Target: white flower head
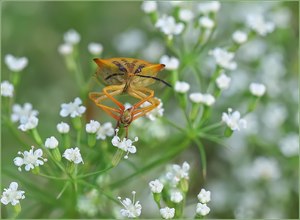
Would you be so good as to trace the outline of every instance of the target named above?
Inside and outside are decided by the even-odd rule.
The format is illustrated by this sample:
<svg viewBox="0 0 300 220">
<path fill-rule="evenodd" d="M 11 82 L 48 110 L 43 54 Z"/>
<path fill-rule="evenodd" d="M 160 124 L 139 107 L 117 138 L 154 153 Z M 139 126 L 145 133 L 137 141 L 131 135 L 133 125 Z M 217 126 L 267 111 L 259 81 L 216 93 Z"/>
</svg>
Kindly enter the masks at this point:
<svg viewBox="0 0 300 220">
<path fill-rule="evenodd" d="M 122 216 L 130 218 L 136 218 L 140 216 L 141 214 L 142 207 L 138 200 L 135 203 L 135 197 L 136 193 L 134 190 L 132 193 L 133 197 L 132 200 L 128 198 L 124 198 L 126 199 L 122 200 L 121 197 L 118 197 L 118 198 L 125 209 L 121 209 L 120 212 Z"/>
<path fill-rule="evenodd" d="M 79 43 L 81 38 L 78 32 L 73 29 L 68 30 L 65 34 L 64 32 L 64 39 L 65 43 L 72 44 L 70 45 L 74 45 L 78 43 Z"/>
<path fill-rule="evenodd" d="M 33 105 L 29 103 L 25 103 L 23 107 L 22 106 L 18 104 L 14 104 L 12 108 L 12 112 L 11 119 L 13 122 L 17 122 L 18 121 L 22 124 L 23 124 L 27 123 L 28 119 L 32 117 L 32 116 L 36 116 L 38 115 L 38 111 L 33 109 L 32 106 Z"/>
<path fill-rule="evenodd" d="M 14 206 L 20 202 L 18 201 L 25 198 L 24 193 L 26 192 L 19 190 L 18 189 L 18 183 L 14 182 L 11 182 L 8 189 L 5 188 L 3 193 L 2 194 L 1 199 L 1 203 L 5 204 L 3 205 L 8 205 L 10 203 Z"/>
<path fill-rule="evenodd" d="M 77 201 L 77 208 L 80 213 L 88 215 L 89 217 L 93 217 L 98 213 L 98 209 L 99 197 L 100 197 L 99 193 L 96 189 L 92 189 L 92 190 L 82 195 L 80 195 Z"/>
<path fill-rule="evenodd" d="M 99 122 L 94 120 L 89 120 L 91 121 L 87 124 L 86 125 L 86 132 L 91 134 L 95 134 L 98 130 L 100 128 L 100 124 Z"/>
<path fill-rule="evenodd" d="M 175 164 L 172 165 L 168 170 L 166 174 L 167 181 L 168 179 L 172 184 L 176 186 L 180 181 L 180 180 L 184 179 L 188 180 L 189 178 L 189 173 L 190 165 L 186 162 L 185 161 L 182 165 L 182 166 Z"/>
<path fill-rule="evenodd" d="M 217 87 L 221 90 L 223 90 L 228 89 L 231 81 L 231 78 L 227 76 L 223 71 L 218 78 L 216 80 Z"/>
<path fill-rule="evenodd" d="M 280 168 L 277 161 L 276 160 L 272 158 L 263 157 L 259 157 L 255 159 L 252 166 L 250 175 L 251 175 L 253 179 L 257 180 L 261 179 L 268 180 L 274 180 L 279 179 L 281 175 L 280 170 Z"/>
<path fill-rule="evenodd" d="M 188 92 L 190 88 L 190 86 L 187 82 L 181 81 L 176 81 L 175 85 L 174 90 L 179 93 L 183 93 L 183 94 Z"/>
<path fill-rule="evenodd" d="M 179 203 L 183 200 L 183 196 L 181 192 L 177 190 L 172 190 L 170 196 L 170 200 L 175 203 Z"/>
<path fill-rule="evenodd" d="M 242 44 L 246 42 L 248 40 L 248 36 L 247 33 L 238 30 L 236 31 L 232 34 L 232 38 L 234 42 L 238 44 Z"/>
<path fill-rule="evenodd" d="M 78 147 L 74 148 L 66 149 L 62 156 L 66 158 L 67 160 L 76 164 L 83 163 L 83 160 Z"/>
<path fill-rule="evenodd" d="M 174 37 L 173 36 L 173 35 L 177 35 L 181 34 L 184 28 L 184 24 L 182 23 L 176 23 L 175 18 L 171 16 L 164 15 L 160 18 L 159 18 L 155 25 L 155 27 L 160 29 L 161 33 L 162 32 L 170 38 Z"/>
<path fill-rule="evenodd" d="M 231 70 L 235 70 L 237 66 L 236 62 L 233 61 L 235 54 L 224 49 L 220 48 L 216 48 L 210 51 L 209 50 L 209 55 L 212 55 L 216 61 L 216 62 L 220 67 Z"/>
<path fill-rule="evenodd" d="M 67 123 L 63 122 L 57 124 L 57 129 L 59 133 L 64 134 L 69 132 L 70 128 L 70 127 Z"/>
<path fill-rule="evenodd" d="M 63 117 L 67 117 L 69 115 L 73 118 L 80 116 L 85 112 L 86 108 L 85 106 L 81 106 L 82 102 L 80 98 L 76 97 L 78 98 L 75 98 L 74 102 L 71 102 L 67 104 L 65 103 L 62 104 L 61 107 L 60 115 Z"/>
<path fill-rule="evenodd" d="M 299 155 L 299 135 L 295 133 L 294 135 L 293 133 L 288 135 L 287 136 L 280 140 L 279 145 L 280 150 L 284 156 L 288 157 L 297 156 Z"/>
<path fill-rule="evenodd" d="M 5 80 L 6 81 L 1 82 L 1 96 L 6 97 L 13 97 L 14 90 L 14 86 L 12 84 Z"/>
<path fill-rule="evenodd" d="M 35 116 L 30 116 L 27 120 L 26 122 L 22 123 L 18 126 L 19 129 L 25 132 L 26 131 L 36 128 L 38 124 L 39 119 Z"/>
<path fill-rule="evenodd" d="M 141 4 L 141 9 L 146 13 L 148 14 L 156 11 L 157 9 L 157 2 L 155 1 L 143 1 L 142 6 Z"/>
<path fill-rule="evenodd" d="M 222 121 L 226 123 L 229 128 L 234 131 L 236 130 L 240 130 L 242 128 L 240 127 L 246 128 L 247 124 L 246 120 L 245 119 L 241 119 L 240 112 L 236 111 L 235 110 L 232 114 L 232 110 L 230 107 L 228 110 L 228 113 L 223 112 L 222 117 Z"/>
<path fill-rule="evenodd" d="M 177 70 L 179 66 L 180 62 L 179 61 L 176 57 L 170 57 L 166 55 L 163 55 L 160 59 L 160 63 L 161 63 L 165 65 L 165 69 L 168 70 Z"/>
<path fill-rule="evenodd" d="M 60 45 L 59 44 L 58 51 L 61 55 L 68 55 L 72 53 L 73 51 L 73 45 L 72 45 L 68 43 L 64 43 Z"/>
<path fill-rule="evenodd" d="M 13 55 L 9 54 L 8 53 L 5 57 L 5 64 L 7 65 L 8 69 L 15 72 L 19 72 L 23 70 L 27 65 L 28 63 L 28 59 L 25 57 L 14 57 Z"/>
<path fill-rule="evenodd" d="M 194 17 L 194 15 L 192 11 L 188 9 L 180 9 L 179 12 L 179 19 L 185 22 L 187 22 L 191 21 Z"/>
<path fill-rule="evenodd" d="M 265 21 L 264 17 L 262 15 L 256 14 L 252 14 L 247 16 L 247 25 L 254 31 L 258 34 L 262 36 L 266 36 L 269 33 L 273 32 L 275 28 L 275 26 L 273 22 L 269 22 Z"/>
<path fill-rule="evenodd" d="M 88 44 L 88 51 L 93 55 L 99 55 L 103 52 L 103 48 L 102 44 L 93 42 L 92 42 Z"/>
<path fill-rule="evenodd" d="M 255 96 L 260 97 L 264 95 L 266 91 L 266 86 L 263 84 L 255 83 L 251 83 L 249 87 L 251 94 Z"/>
<path fill-rule="evenodd" d="M 14 164 L 17 166 L 19 171 L 23 170 L 21 168 L 24 164 L 25 166 L 25 170 L 28 171 L 43 164 L 48 160 L 42 157 L 43 153 L 44 152 L 40 149 L 38 149 L 34 151 L 34 147 L 33 145 L 29 151 L 24 151 L 24 153 L 20 152 L 18 152 L 18 154 L 23 156 L 23 159 L 22 157 L 18 157 L 14 158 Z"/>
<path fill-rule="evenodd" d="M 189 96 L 190 100 L 195 103 L 202 103 L 208 106 L 210 106 L 214 104 L 215 102 L 215 97 L 210 94 L 195 93 L 191 93 Z"/>
<path fill-rule="evenodd" d="M 164 207 L 166 208 L 161 208 L 160 211 L 160 213 L 163 219 L 170 219 L 174 218 L 175 212 L 175 208 L 174 208 Z"/>
<path fill-rule="evenodd" d="M 149 112 L 146 113 L 146 117 L 150 119 L 152 121 L 156 120 L 158 118 L 163 116 L 164 108 L 163 109 L 163 104 L 161 100 L 161 99 L 156 98 L 159 102 L 160 104 L 155 108 Z M 146 102 L 144 103 L 139 107 L 144 108 L 150 106 L 151 104 L 150 102 Z"/>
<path fill-rule="evenodd" d="M 138 137 L 135 137 L 134 141 L 133 141 L 129 139 L 123 138 L 122 140 L 117 136 L 118 134 L 118 129 L 116 129 L 116 134 L 113 138 L 112 141 L 112 145 L 126 152 L 126 156 L 125 154 L 124 158 L 127 159 L 129 154 L 130 153 L 134 154 L 137 151 L 135 146 L 131 144 L 138 141 Z"/>
<path fill-rule="evenodd" d="M 215 13 L 219 11 L 221 6 L 220 2 L 216 1 L 208 1 L 210 2 L 206 2 L 200 3 L 198 5 L 198 11 L 203 14 Z"/>
<path fill-rule="evenodd" d="M 157 178 L 156 180 L 149 182 L 149 186 L 151 190 L 152 193 L 161 193 L 164 187 L 163 183 L 159 180 Z"/>
<path fill-rule="evenodd" d="M 206 216 L 208 213 L 209 215 L 210 209 L 206 204 L 198 203 L 196 209 L 196 213 L 202 216 Z"/>
<path fill-rule="evenodd" d="M 52 137 L 46 139 L 45 143 L 45 147 L 51 149 L 53 149 L 57 147 L 59 143 L 57 139 L 53 136 L 50 136 Z"/>
<path fill-rule="evenodd" d="M 197 197 L 198 197 L 198 200 L 202 203 L 207 203 L 211 201 L 211 192 L 209 191 L 204 190 L 206 189 L 201 189 L 201 190 Z"/>
<path fill-rule="evenodd" d="M 97 133 L 97 139 L 105 140 L 107 136 L 110 137 L 114 135 L 114 129 L 111 122 L 107 122 L 102 125 L 100 125 L 99 130 L 98 128 L 96 135 Z"/>
<path fill-rule="evenodd" d="M 207 29 L 211 29 L 215 26 L 215 22 L 211 19 L 209 17 L 203 16 L 205 17 L 200 17 L 199 22 L 200 26 Z"/>
</svg>

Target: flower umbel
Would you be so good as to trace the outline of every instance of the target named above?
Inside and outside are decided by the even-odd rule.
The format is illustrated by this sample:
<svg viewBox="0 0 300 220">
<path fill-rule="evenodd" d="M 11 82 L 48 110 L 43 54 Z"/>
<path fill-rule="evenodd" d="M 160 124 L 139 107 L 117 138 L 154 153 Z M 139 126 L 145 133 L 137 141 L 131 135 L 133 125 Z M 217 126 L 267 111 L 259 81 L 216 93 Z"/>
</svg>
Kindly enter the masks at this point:
<svg viewBox="0 0 300 220">
<path fill-rule="evenodd" d="M 25 57 L 14 57 L 13 55 L 9 54 L 5 56 L 5 63 L 8 67 L 8 69 L 15 72 L 19 72 L 23 70 L 27 65 L 28 63 L 28 59 Z"/>
<path fill-rule="evenodd" d="M 118 130 L 117 128 L 116 130 L 116 134 L 113 138 L 112 141 L 112 145 L 126 152 L 127 154 L 123 157 L 126 159 L 128 158 L 128 154 L 130 153 L 134 154 L 137 151 L 135 146 L 132 145 L 133 143 L 138 141 L 138 137 L 135 137 L 134 141 L 133 141 L 129 139 L 123 138 L 123 140 L 122 140 L 117 136 Z"/>
<path fill-rule="evenodd" d="M 42 157 L 43 153 L 44 152 L 40 149 L 38 149 L 34 151 L 34 147 L 33 145 L 29 151 L 24 151 L 24 153 L 20 152 L 18 152 L 18 154 L 23 156 L 23 159 L 22 157 L 18 157 L 14 158 L 14 163 L 17 167 L 18 165 L 18 170 L 21 171 L 21 166 L 25 165 L 25 170 L 28 171 L 43 164 L 48 160 Z"/>
<path fill-rule="evenodd" d="M 197 197 L 198 197 L 199 201 L 202 203 L 208 203 L 211 199 L 211 192 L 209 191 L 204 190 L 206 189 L 201 189 L 201 190 Z"/>
<path fill-rule="evenodd" d="M 78 147 L 74 148 L 66 149 L 62 156 L 64 157 L 71 162 L 75 163 L 76 164 L 83 163 L 82 157 L 80 153 L 80 151 Z"/>
<path fill-rule="evenodd" d="M 169 170 L 166 174 L 166 178 L 172 183 L 174 184 L 172 185 L 177 185 L 177 184 L 181 179 L 185 179 L 188 180 L 189 178 L 189 173 L 190 165 L 186 162 L 185 161 L 182 165 L 182 166 L 175 164 L 172 165 Z"/>
<path fill-rule="evenodd" d="M 4 81 L 2 82 L 1 83 L 1 96 L 8 97 L 13 97 L 14 90 L 14 86 L 10 83 L 8 81 Z"/>
<path fill-rule="evenodd" d="M 236 62 L 233 61 L 235 54 L 224 49 L 220 48 L 216 48 L 210 51 L 209 50 L 209 55 L 212 55 L 216 61 L 217 65 L 218 65 L 223 68 L 231 70 L 235 70 L 237 66 Z"/>
<path fill-rule="evenodd" d="M 155 180 L 150 182 L 149 185 L 150 188 L 152 193 L 161 193 L 163 189 L 164 186 L 163 183 L 162 183 L 157 179 Z"/>
<path fill-rule="evenodd" d="M 26 192 L 18 190 L 18 183 L 14 182 L 11 182 L 8 189 L 5 188 L 3 194 L 2 192 L 1 200 L 1 204 L 2 202 L 5 206 L 6 205 L 10 203 L 14 206 L 20 202 L 18 201 L 25 198 L 24 193 Z"/>
<path fill-rule="evenodd" d="M 160 213 L 162 217 L 162 218 L 166 219 L 170 219 L 174 218 L 175 212 L 175 208 L 174 208 L 164 207 L 166 208 L 162 208 L 160 209 Z"/>
<path fill-rule="evenodd" d="M 140 216 L 141 214 L 142 207 L 138 200 L 136 203 L 135 201 L 135 197 L 136 193 L 134 190 L 132 193 L 133 197 L 131 201 L 129 198 L 125 198 L 124 200 L 121 200 L 121 197 L 118 197 L 118 198 L 123 206 L 125 207 L 125 209 L 121 209 L 120 212 L 122 216 L 130 218 L 135 218 Z"/>
<path fill-rule="evenodd" d="M 229 128 L 234 131 L 236 130 L 240 130 L 241 127 L 246 128 L 247 123 L 245 119 L 241 119 L 240 112 L 236 111 L 235 110 L 232 114 L 232 110 L 230 107 L 228 110 L 228 113 L 223 113 L 222 116 L 222 121 L 226 123 Z"/>
<path fill-rule="evenodd" d="M 207 215 L 210 211 L 210 209 L 206 204 L 198 203 L 196 209 L 196 213 L 202 216 L 203 216 Z"/>
</svg>

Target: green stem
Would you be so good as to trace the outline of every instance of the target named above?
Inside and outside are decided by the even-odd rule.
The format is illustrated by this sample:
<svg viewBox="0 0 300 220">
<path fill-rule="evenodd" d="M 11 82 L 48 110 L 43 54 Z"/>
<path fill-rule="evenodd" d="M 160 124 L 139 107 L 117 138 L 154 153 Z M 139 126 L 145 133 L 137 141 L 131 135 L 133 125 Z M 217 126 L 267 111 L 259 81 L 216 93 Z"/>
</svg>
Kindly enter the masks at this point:
<svg viewBox="0 0 300 220">
<path fill-rule="evenodd" d="M 200 154 L 200 155 L 202 170 L 203 177 L 205 180 L 206 176 L 206 154 L 204 148 L 204 147 L 200 141 L 196 138 L 193 139 L 193 140 L 197 146 L 199 150 Z"/>
<path fill-rule="evenodd" d="M 109 166 L 103 170 L 97 171 L 82 175 L 77 176 L 77 178 L 84 178 L 90 176 L 92 176 L 98 174 L 103 173 L 113 168 L 115 166 Z"/>
</svg>

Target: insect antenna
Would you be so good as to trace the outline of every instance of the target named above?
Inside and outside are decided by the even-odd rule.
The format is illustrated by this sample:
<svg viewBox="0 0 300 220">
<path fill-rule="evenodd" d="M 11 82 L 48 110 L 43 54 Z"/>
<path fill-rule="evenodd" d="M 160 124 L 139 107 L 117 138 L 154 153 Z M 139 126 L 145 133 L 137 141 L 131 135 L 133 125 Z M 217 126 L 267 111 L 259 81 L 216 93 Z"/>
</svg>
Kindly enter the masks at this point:
<svg viewBox="0 0 300 220">
<path fill-rule="evenodd" d="M 149 78 L 159 81 L 172 88 L 172 85 L 171 85 L 165 81 L 159 78 L 151 76 L 143 75 L 142 75 L 136 74 L 138 75 L 134 75 L 137 76 L 145 78 Z"/>
<path fill-rule="evenodd" d="M 112 74 L 106 77 L 105 80 L 107 80 L 112 77 L 120 75 L 124 75 L 124 73 L 115 73 L 113 74 Z"/>
</svg>

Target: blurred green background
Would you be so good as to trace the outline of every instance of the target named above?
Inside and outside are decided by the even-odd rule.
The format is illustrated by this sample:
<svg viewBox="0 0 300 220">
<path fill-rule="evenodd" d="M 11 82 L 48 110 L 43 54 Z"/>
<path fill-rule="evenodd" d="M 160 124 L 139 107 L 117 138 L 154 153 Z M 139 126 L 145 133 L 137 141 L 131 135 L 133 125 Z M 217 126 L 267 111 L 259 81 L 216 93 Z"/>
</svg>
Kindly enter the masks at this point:
<svg viewBox="0 0 300 220">
<path fill-rule="evenodd" d="M 140 9 L 141 2 L 112 1 L 86 2 L 15 2 L 6 1 L 2 2 L 1 69 L 2 81 L 8 78 L 9 71 L 3 62 L 4 56 L 9 53 L 18 56 L 27 56 L 30 64 L 25 68 L 15 102 L 21 104 L 28 102 L 33 104 L 34 109 L 38 109 L 40 118 L 39 129 L 43 137 L 56 133 L 56 124 L 61 121 L 59 113 L 61 103 L 68 102 L 78 96 L 79 90 L 66 68 L 63 57 L 58 53 L 57 48 L 63 41 L 63 33 L 72 28 L 79 32 L 81 36 L 80 49 L 81 62 L 85 79 L 89 79 L 95 71 L 92 67 L 92 57 L 87 50 L 87 43 L 92 42 L 100 42 L 104 47 L 104 57 L 112 57 L 131 56 L 127 54 L 118 52 L 113 42 L 119 34 L 130 29 L 142 29 L 145 33 L 148 40 L 159 36 L 149 24 L 148 19 Z M 235 181 L 231 175 L 237 167 L 223 158 L 217 147 L 211 145 L 208 151 L 208 187 L 210 182 L 214 183 L 215 188 L 221 188 L 224 181 L 223 191 L 232 188 L 230 192 L 236 192 L 236 195 L 224 195 L 225 202 L 218 200 L 224 203 L 228 200 L 228 210 L 224 209 L 216 210 L 212 216 L 218 218 L 233 217 L 232 207 L 239 202 L 238 194 L 245 190 L 241 185 L 237 186 L 231 182 Z M 299 30 L 298 13 L 298 2 L 285 2 L 276 7 L 289 8 L 291 14 L 290 25 L 268 38 L 273 44 L 277 44 L 280 52 L 284 55 L 287 74 L 284 79 L 292 79 L 296 81 L 298 77 L 298 34 Z M 298 218 L 298 191 L 296 186 L 298 182 L 298 159 L 292 158 L 291 164 L 285 167 L 281 178 L 291 178 L 291 183 L 282 187 L 292 187 L 282 205 L 283 213 L 279 218 Z M 20 147 L 18 142 L 7 129 L 2 127 L 1 160 L 2 167 L 12 166 L 12 161 Z M 220 42 L 228 40 L 223 37 L 228 36 L 241 24 L 231 25 L 232 18 L 220 19 L 220 29 L 217 37 L 212 41 L 218 46 Z M 264 138 L 257 140 L 253 137 L 250 146 L 249 155 L 258 155 L 269 152 L 270 148 L 259 148 L 261 142 L 265 142 Z M 243 7 L 247 9 L 247 5 L 237 3 L 224 3 L 220 17 L 229 15 L 232 7 Z M 290 129 L 295 131 L 295 117 L 288 119 L 281 132 L 286 134 Z M 288 105 L 288 97 L 281 97 L 290 113 L 296 113 L 295 104 Z M 191 177 L 195 183 L 192 187 L 191 195 L 198 190 L 199 176 Z M 194 158 L 195 149 L 189 149 L 181 158 Z M 12 179 L 6 176 L 2 180 L 2 190 Z M 265 187 L 268 187 L 268 183 L 260 183 L 256 187 L 264 191 Z M 298 90 L 297 85 L 293 84 L 293 89 Z M 260 212 L 256 217 L 265 216 Z M 282 163 L 287 158 L 279 158 Z M 173 109 L 170 105 L 167 109 Z M 275 97 L 273 101 L 280 98 Z M 31 217 L 25 214 L 24 217 Z"/>
</svg>

